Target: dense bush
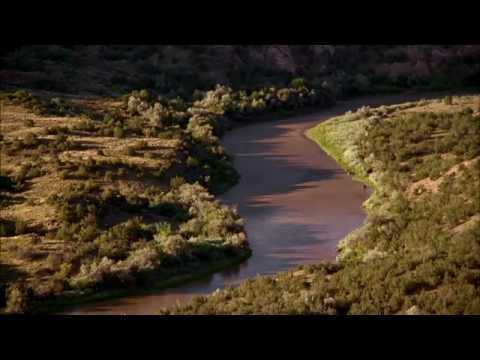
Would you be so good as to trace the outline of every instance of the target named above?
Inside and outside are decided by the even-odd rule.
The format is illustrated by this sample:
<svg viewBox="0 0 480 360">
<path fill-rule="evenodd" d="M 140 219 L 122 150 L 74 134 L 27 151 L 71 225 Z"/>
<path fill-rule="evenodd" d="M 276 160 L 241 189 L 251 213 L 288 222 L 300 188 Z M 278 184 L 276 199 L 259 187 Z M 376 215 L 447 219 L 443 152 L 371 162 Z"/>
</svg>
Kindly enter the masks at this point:
<svg viewBox="0 0 480 360">
<path fill-rule="evenodd" d="M 130 250 L 132 244 L 146 238 L 152 238 L 151 232 L 147 231 L 139 218 L 135 218 L 122 224 L 116 225 L 98 237 L 95 242 L 98 246 L 98 252 L 99 256 L 109 258 L 113 260 L 122 260 L 126 258 Z"/>
<path fill-rule="evenodd" d="M 138 281 L 145 272 L 157 271 L 161 274 L 210 261 L 231 257 L 245 257 L 249 252 L 243 228 L 243 224 L 237 214 L 227 207 L 221 205 L 199 184 L 188 184 L 179 178 L 173 181 L 171 190 L 165 193 L 156 187 L 148 187 L 144 193 L 129 193 L 122 195 L 115 191 L 102 189 L 100 185 L 90 181 L 72 184 L 61 193 L 51 197 L 49 201 L 59 209 L 62 223 L 56 235 L 56 239 L 62 239 L 75 244 L 71 253 L 67 252 L 60 255 L 51 254 L 45 261 L 47 270 L 55 275 L 48 282 L 36 280 L 29 285 L 34 292 L 36 299 L 58 296 L 67 289 L 76 290 L 90 288 L 100 289 L 139 286 Z M 102 218 L 108 213 L 122 213 L 130 214 L 128 220 L 104 228 Z M 23 246 L 23 253 L 18 255 L 25 259 L 36 258 L 39 253 L 33 245 L 28 247 Z M 164 221 L 148 221 L 142 216 L 147 208 L 149 216 L 160 216 Z M 136 144 L 142 148 L 145 144 Z"/>
</svg>

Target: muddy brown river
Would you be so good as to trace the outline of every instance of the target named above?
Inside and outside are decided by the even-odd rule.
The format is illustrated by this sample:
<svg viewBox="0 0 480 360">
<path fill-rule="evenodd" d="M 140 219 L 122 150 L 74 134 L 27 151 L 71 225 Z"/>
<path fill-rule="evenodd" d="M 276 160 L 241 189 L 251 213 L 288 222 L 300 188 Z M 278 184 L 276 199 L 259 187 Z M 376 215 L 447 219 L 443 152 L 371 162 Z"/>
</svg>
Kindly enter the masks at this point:
<svg viewBox="0 0 480 360">
<path fill-rule="evenodd" d="M 293 117 L 283 120 L 262 122 L 235 129 L 222 138 L 227 151 L 235 157 L 235 166 L 241 175 L 240 182 L 221 197 L 221 201 L 227 204 L 237 206 L 239 213 L 246 221 L 246 230 L 253 253 L 249 259 L 240 265 L 193 282 L 151 294 L 134 295 L 116 299 L 80 305 L 63 313 L 68 314 L 153 314 L 163 307 L 189 301 L 194 295 L 206 294 L 255 276 L 272 274 L 304 264 L 316 263 L 322 260 L 335 260 L 337 243 L 351 231 L 361 225 L 365 217 L 362 204 L 369 196 L 370 190 L 363 187 L 361 183 L 355 182 L 328 156 L 313 142 L 305 137 L 305 131 L 322 121 L 365 105 L 374 106 L 397 103 L 419 99 L 419 95 L 411 94 L 358 99 L 338 104 L 332 108 L 312 114 Z"/>
</svg>

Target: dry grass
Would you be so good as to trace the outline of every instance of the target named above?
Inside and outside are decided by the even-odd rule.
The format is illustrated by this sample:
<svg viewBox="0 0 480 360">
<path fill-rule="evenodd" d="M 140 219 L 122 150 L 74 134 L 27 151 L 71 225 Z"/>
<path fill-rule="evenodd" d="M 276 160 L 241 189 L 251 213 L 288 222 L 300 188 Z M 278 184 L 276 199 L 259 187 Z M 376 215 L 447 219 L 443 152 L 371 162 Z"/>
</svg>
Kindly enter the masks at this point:
<svg viewBox="0 0 480 360">
<path fill-rule="evenodd" d="M 425 112 L 432 113 L 448 112 L 452 113 L 457 112 L 463 110 L 467 107 L 470 107 L 474 112 L 478 112 L 479 100 L 478 96 L 475 96 L 454 96 L 452 99 L 452 104 L 447 104 L 441 99 L 426 101 L 420 103 L 416 106 L 400 111 L 399 113 Z"/>
<path fill-rule="evenodd" d="M 54 237 L 61 224 L 58 209 L 47 200 L 54 195 L 61 193 L 71 185 L 85 180 L 62 178 L 59 167 L 54 163 L 54 156 L 48 152 L 41 152 L 36 148 L 26 150 L 19 150 L 12 154 L 2 151 L 1 170 L 12 177 L 16 175 L 23 164 L 30 162 L 36 158 L 41 160 L 42 175 L 26 180 L 23 191 L 8 193 L 8 203 L 2 209 L 1 218 L 13 221 L 22 221 L 32 231 L 42 234 L 35 244 L 31 242 L 37 237 L 34 233 L 0 238 L 2 262 L 17 267 L 30 276 L 45 268 L 45 262 L 50 254 L 63 253 L 70 245 Z M 118 163 L 124 166 L 132 165 L 147 172 L 157 170 L 173 162 L 178 155 L 180 144 L 179 140 L 171 140 L 142 137 L 143 147 L 132 155 L 127 155 L 126 148 L 138 146 L 140 139 L 136 138 L 119 139 L 112 137 L 98 136 L 94 133 L 75 131 L 67 136 L 74 142 L 76 148 L 56 153 L 61 162 L 80 164 L 88 160 L 95 160 L 96 164 L 116 171 Z M 2 122 L 2 132 L 5 140 L 23 139 L 30 133 L 37 135 L 40 140 L 52 141 L 56 135 L 46 135 L 46 128 L 51 127 L 66 127 L 70 129 L 84 121 L 86 117 L 54 117 L 37 115 L 23 106 L 8 103 L 3 105 Z M 106 181 L 104 177 L 96 178 L 92 181 L 99 183 L 106 189 L 116 190 L 122 194 L 141 192 L 149 185 L 164 185 L 161 180 L 142 177 L 128 171 L 122 178 Z M 121 102 L 108 99 L 88 99 L 73 97 L 72 101 L 87 108 L 100 112 L 112 109 L 121 105 Z M 130 218 L 132 214 L 115 214 L 105 219 L 105 223 L 117 223 L 120 216 Z M 27 250 L 33 254 L 31 258 L 25 258 L 19 255 L 19 249 Z M 28 126 L 24 119 L 32 119 L 34 126 Z"/>
</svg>

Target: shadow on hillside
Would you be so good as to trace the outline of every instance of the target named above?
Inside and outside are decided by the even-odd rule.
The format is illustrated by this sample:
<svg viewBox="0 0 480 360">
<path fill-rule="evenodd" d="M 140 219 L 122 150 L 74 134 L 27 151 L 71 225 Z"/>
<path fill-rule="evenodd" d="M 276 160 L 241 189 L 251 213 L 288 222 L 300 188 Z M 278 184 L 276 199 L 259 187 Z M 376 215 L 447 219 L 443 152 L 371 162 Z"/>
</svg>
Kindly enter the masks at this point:
<svg viewBox="0 0 480 360">
<path fill-rule="evenodd" d="M 26 273 L 20 270 L 16 267 L 8 264 L 2 263 L 0 263 L 0 292 L 2 292 L 7 283 L 20 280 L 25 278 L 26 274 Z M 0 297 L 4 294 L 0 293 Z"/>
</svg>

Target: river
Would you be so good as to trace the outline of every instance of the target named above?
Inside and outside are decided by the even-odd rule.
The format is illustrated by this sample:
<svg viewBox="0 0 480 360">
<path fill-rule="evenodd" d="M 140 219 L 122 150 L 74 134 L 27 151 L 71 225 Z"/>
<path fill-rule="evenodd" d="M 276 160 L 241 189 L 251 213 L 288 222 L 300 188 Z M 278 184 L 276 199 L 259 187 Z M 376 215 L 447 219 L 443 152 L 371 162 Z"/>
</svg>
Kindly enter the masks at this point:
<svg viewBox="0 0 480 360">
<path fill-rule="evenodd" d="M 371 192 L 360 183 L 356 182 L 313 142 L 305 137 L 305 132 L 319 122 L 365 105 L 374 106 L 396 103 L 418 99 L 418 94 L 361 98 L 338 104 L 334 107 L 311 114 L 291 117 L 283 120 L 263 122 L 237 128 L 226 134 L 222 140 L 228 152 L 235 156 L 235 166 L 241 175 L 239 183 L 219 198 L 223 202 L 237 207 L 240 214 L 246 221 L 246 230 L 253 253 L 251 258 L 237 266 L 197 281 L 151 294 L 134 295 L 121 298 L 80 305 L 63 313 L 68 314 L 130 314 L 153 314 L 161 308 L 175 303 L 188 301 L 195 295 L 209 293 L 229 285 L 235 285 L 243 280 L 260 275 L 268 275 L 304 264 L 316 263 L 322 260 L 335 260 L 337 243 L 351 231 L 361 225 L 365 218 L 362 204 Z"/>
</svg>

